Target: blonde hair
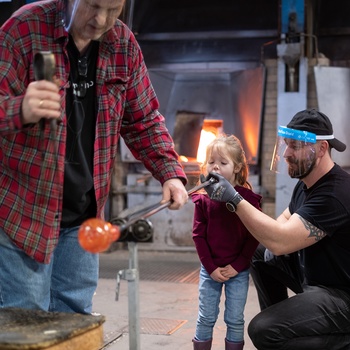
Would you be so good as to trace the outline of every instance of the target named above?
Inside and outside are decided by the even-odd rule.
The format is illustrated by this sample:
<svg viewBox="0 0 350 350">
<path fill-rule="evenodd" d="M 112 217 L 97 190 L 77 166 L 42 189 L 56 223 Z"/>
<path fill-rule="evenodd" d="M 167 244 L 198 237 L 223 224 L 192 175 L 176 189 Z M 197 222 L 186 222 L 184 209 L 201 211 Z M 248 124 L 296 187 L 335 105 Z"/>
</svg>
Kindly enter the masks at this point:
<svg viewBox="0 0 350 350">
<path fill-rule="evenodd" d="M 201 166 L 202 173 L 205 173 L 207 164 L 210 157 L 212 153 L 214 148 L 220 153 L 225 153 L 225 155 L 229 156 L 235 166 L 241 166 L 240 171 L 236 175 L 236 183 L 243 187 L 247 188 L 252 189 L 251 185 L 248 181 L 249 172 L 249 168 L 246 159 L 245 153 L 242 146 L 241 142 L 236 136 L 232 135 L 221 134 L 208 145 L 206 149 L 206 157 L 204 162 Z"/>
</svg>

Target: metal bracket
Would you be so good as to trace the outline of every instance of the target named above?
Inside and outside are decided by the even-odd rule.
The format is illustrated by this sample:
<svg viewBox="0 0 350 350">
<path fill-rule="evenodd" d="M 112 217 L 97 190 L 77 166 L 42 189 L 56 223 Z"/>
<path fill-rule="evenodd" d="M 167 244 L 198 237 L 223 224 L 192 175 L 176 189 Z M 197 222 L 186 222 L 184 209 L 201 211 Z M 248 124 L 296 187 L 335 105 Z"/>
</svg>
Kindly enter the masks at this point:
<svg viewBox="0 0 350 350">
<path fill-rule="evenodd" d="M 123 270 L 119 270 L 118 274 L 117 275 L 116 282 L 115 300 L 117 301 L 119 300 L 120 284 L 121 279 L 128 281 L 136 281 L 134 280 L 138 279 L 138 270 L 136 269 L 127 269 Z"/>
</svg>

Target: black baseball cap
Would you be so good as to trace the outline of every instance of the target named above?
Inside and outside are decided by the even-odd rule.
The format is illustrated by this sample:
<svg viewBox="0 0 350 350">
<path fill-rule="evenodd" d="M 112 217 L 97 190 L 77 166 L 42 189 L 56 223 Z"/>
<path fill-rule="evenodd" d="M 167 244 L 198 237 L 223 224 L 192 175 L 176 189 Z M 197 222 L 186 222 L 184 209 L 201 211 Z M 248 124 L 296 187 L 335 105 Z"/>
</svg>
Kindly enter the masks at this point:
<svg viewBox="0 0 350 350">
<path fill-rule="evenodd" d="M 332 124 L 329 118 L 324 114 L 320 112 L 315 109 L 307 109 L 309 110 L 304 110 L 297 113 L 288 124 L 287 127 L 293 129 L 310 132 L 316 134 L 316 140 L 327 140 L 331 147 L 335 149 L 340 152 L 345 151 L 346 145 L 334 137 Z"/>
</svg>

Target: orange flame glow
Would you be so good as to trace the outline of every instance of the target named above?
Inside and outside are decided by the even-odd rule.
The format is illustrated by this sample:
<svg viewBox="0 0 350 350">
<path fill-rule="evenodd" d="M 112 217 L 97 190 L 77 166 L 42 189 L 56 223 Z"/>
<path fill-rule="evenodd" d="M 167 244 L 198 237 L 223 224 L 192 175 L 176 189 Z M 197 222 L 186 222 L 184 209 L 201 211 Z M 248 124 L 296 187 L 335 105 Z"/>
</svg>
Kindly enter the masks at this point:
<svg viewBox="0 0 350 350">
<path fill-rule="evenodd" d="M 196 158 L 199 163 L 203 163 L 205 160 L 206 153 L 206 149 L 209 143 L 213 141 L 216 137 L 216 135 L 215 133 L 211 131 L 207 131 L 203 129 L 202 128 L 201 133 L 200 140 L 197 153 L 197 158 Z"/>
<path fill-rule="evenodd" d="M 188 162 L 189 160 L 186 156 L 182 155 L 180 155 L 179 158 L 181 162 Z"/>
</svg>

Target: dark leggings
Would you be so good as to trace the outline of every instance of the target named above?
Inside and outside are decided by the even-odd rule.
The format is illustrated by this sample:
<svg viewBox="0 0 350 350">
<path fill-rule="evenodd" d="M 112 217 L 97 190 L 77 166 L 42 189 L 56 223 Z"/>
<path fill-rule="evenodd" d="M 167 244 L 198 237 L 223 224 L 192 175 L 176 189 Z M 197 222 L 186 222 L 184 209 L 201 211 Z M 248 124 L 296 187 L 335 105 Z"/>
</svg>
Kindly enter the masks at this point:
<svg viewBox="0 0 350 350">
<path fill-rule="evenodd" d="M 251 272 L 258 294 L 260 306 L 262 310 L 258 315 L 253 318 L 248 327 L 248 333 L 253 343 L 258 350 L 271 350 L 275 349 L 284 350 L 310 350 L 314 349 L 321 350 L 331 350 L 350 349 L 350 294 L 342 290 L 317 286 L 309 286 L 302 283 L 303 277 L 298 261 L 297 253 L 274 259 L 265 264 L 263 255 L 265 247 L 259 246 L 253 258 Z M 288 298 L 287 287 L 297 294 Z"/>
</svg>

